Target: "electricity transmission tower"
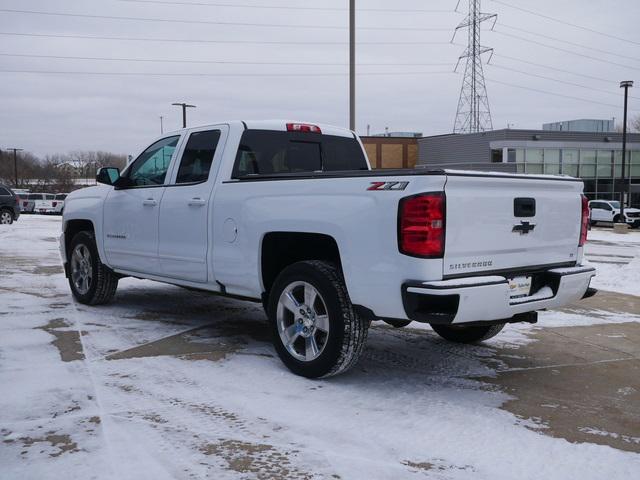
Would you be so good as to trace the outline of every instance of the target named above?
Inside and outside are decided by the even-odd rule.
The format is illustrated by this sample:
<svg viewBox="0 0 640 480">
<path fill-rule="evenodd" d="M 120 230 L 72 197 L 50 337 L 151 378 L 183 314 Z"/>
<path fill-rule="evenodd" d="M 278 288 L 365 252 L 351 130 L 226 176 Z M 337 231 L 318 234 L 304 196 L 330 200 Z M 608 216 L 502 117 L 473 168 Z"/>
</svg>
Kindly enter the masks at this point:
<svg viewBox="0 0 640 480">
<path fill-rule="evenodd" d="M 482 53 L 493 52 L 493 48 L 483 47 L 480 43 L 481 23 L 493 19 L 495 25 L 497 14 L 480 13 L 480 0 L 469 0 L 469 9 L 468 14 L 465 18 L 456 28 L 452 39 L 452 43 L 458 31 L 466 28 L 468 32 L 468 44 L 464 52 L 459 58 L 455 68 L 456 72 L 462 58 L 466 60 L 464 75 L 454 125 L 454 133 L 474 133 L 493 129 L 482 64 Z"/>
</svg>

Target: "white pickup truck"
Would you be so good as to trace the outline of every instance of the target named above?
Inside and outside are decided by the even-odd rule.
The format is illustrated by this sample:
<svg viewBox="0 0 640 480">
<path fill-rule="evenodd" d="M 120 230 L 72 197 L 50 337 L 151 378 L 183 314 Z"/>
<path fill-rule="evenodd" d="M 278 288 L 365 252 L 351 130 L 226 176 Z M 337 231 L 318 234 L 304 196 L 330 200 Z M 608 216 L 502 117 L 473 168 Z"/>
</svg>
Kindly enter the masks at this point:
<svg viewBox="0 0 640 480">
<path fill-rule="evenodd" d="M 591 214 L 590 219 L 592 226 L 599 222 L 608 222 L 619 223 L 621 210 L 619 201 L 601 200 L 594 200 L 589 202 L 589 206 Z M 625 221 L 628 225 L 634 228 L 640 228 L 640 209 L 625 207 L 624 213 Z"/>
<path fill-rule="evenodd" d="M 330 126 L 280 121 L 233 121 L 166 134 L 143 151 L 122 173 L 114 168 L 102 168 L 96 177 L 100 185 L 76 191 L 66 198 L 60 247 L 71 290 L 78 302 L 95 305 L 112 300 L 120 277 L 145 278 L 263 303 L 271 324 L 275 348 L 288 369 L 307 377 L 325 377 L 345 371 L 361 357 L 371 320 L 382 320 L 399 327 L 412 321 L 429 323 L 440 336 L 455 342 L 474 343 L 495 336 L 507 322 L 536 322 L 537 310 L 565 305 L 596 293 L 589 285 L 595 269 L 581 264 L 590 215 L 581 181 L 569 177 L 512 175 L 440 170 L 371 170 L 362 146 L 354 132 Z"/>
</svg>

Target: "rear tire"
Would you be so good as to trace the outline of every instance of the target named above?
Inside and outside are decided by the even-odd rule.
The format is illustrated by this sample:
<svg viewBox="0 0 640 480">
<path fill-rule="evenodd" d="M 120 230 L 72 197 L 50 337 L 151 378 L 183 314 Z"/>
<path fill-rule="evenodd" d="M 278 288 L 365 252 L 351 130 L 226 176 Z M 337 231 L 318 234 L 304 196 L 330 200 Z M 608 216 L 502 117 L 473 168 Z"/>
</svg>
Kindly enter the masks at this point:
<svg viewBox="0 0 640 480">
<path fill-rule="evenodd" d="M 2 224 L 9 225 L 13 223 L 13 214 L 10 209 L 2 208 L 4 209 L 0 209 L 0 224 Z"/>
<path fill-rule="evenodd" d="M 288 266 L 278 275 L 269 294 L 268 311 L 275 349 L 283 362 L 293 373 L 309 378 L 330 377 L 344 372 L 356 364 L 363 352 L 366 341 L 370 322 L 357 315 L 349 298 L 342 274 L 336 266 L 324 261 L 302 261 Z"/>
<path fill-rule="evenodd" d="M 505 324 L 501 322 L 501 324 L 482 326 L 463 326 L 441 325 L 431 325 L 434 331 L 440 336 L 446 340 L 457 343 L 469 344 L 481 342 L 489 339 L 495 336 L 504 328 Z"/>
<path fill-rule="evenodd" d="M 99 305 L 109 303 L 115 295 L 119 278 L 116 274 L 100 261 L 93 233 L 88 231 L 83 231 L 76 234 L 72 239 L 68 253 L 69 284 L 74 297 L 79 303 L 90 305 Z"/>
</svg>

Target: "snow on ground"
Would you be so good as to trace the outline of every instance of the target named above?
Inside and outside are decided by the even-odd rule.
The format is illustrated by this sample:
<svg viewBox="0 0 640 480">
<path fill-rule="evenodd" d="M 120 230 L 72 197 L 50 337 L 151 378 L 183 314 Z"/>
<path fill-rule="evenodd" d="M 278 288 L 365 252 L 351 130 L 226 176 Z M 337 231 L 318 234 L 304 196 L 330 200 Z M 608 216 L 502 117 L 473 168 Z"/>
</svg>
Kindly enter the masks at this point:
<svg viewBox="0 0 640 480">
<path fill-rule="evenodd" d="M 615 234 L 612 229 L 600 228 L 594 228 L 588 234 L 588 242 L 585 248 L 585 257 L 597 270 L 597 274 L 592 283 L 595 288 L 640 296 L 640 230 L 630 230 L 628 234 Z"/>
<path fill-rule="evenodd" d="M 501 364 L 494 356 L 497 347 L 525 343 L 530 326 L 509 327 L 486 346 L 456 346 L 441 341 L 429 330 L 399 330 L 378 326 L 372 328 L 365 359 L 349 373 L 331 380 L 313 381 L 294 376 L 285 369 L 270 347 L 261 309 L 252 304 L 205 295 L 147 281 L 123 279 L 114 305 L 91 308 L 74 303 L 60 268 L 56 239 L 59 232 L 59 217 L 22 216 L 17 224 L 0 228 L 0 466 L 3 479 L 76 478 L 80 479 L 289 478 L 397 479 L 402 478 L 477 479 L 571 479 L 634 478 L 640 470 L 640 455 L 601 445 L 569 442 L 533 431 L 530 424 L 499 408 L 509 397 L 497 389 L 486 388 L 480 377 L 494 377 Z M 591 323 L 630 320 L 608 313 L 591 317 L 548 311 L 541 316 L 549 324 Z"/>
</svg>

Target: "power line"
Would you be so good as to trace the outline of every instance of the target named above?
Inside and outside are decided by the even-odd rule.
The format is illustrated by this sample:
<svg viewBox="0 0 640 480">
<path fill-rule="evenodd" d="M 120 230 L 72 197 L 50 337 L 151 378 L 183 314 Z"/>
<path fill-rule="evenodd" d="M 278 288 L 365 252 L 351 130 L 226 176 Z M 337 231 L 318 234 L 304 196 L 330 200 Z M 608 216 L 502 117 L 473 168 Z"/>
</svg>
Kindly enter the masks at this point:
<svg viewBox="0 0 640 480">
<path fill-rule="evenodd" d="M 315 25 L 301 24 L 279 24 L 236 22 L 229 22 L 206 20 L 193 20 L 171 19 L 142 17 L 102 15 L 35 11 L 29 10 L 7 9 L 0 9 L 0 12 L 11 13 L 35 15 L 98 19 L 149 22 L 214 25 L 237 26 L 280 28 L 284 27 L 291 28 L 322 29 L 332 29 L 343 30 L 349 28 L 344 26 Z M 402 30 L 405 31 L 451 31 L 447 28 L 398 27 L 358 27 L 359 30 L 392 31 Z"/>
<path fill-rule="evenodd" d="M 593 33 L 614 39 L 637 45 L 640 45 L 640 42 L 613 35 L 611 34 L 573 23 L 540 13 L 520 7 L 511 4 L 501 0 L 490 0 L 494 2 L 508 7 L 517 10 L 536 16 L 559 23 L 580 29 Z"/>
<path fill-rule="evenodd" d="M 595 52 L 602 53 L 613 56 L 638 62 L 640 59 L 637 57 L 623 55 L 609 51 L 566 40 L 556 37 L 538 33 L 533 31 L 524 29 L 519 27 L 515 27 L 501 23 L 497 24 L 501 27 L 521 32 L 555 41 L 578 47 L 587 49 Z"/>
<path fill-rule="evenodd" d="M 503 54 L 498 54 L 494 53 L 493 57 L 503 58 L 514 61 L 555 71 L 568 74 L 574 75 L 582 78 L 586 78 L 599 81 L 611 84 L 613 80 L 609 78 L 597 77 L 582 73 L 575 72 L 551 66 L 529 61 L 520 59 L 520 58 L 508 56 Z"/>
<path fill-rule="evenodd" d="M 178 73 L 168 72 L 107 72 L 85 71 L 61 71 L 39 70 L 1 69 L 0 73 L 33 74 L 78 75 L 119 76 L 146 76 L 189 77 L 325 77 L 338 76 L 343 77 L 348 75 L 348 73 L 301 73 L 297 72 L 293 73 L 214 73 L 204 72 L 188 73 L 182 72 Z M 399 75 L 420 75 L 443 74 L 456 74 L 452 70 L 445 71 L 431 71 L 427 72 L 423 71 L 405 72 L 366 72 L 358 73 L 359 76 L 376 76 Z"/>
<path fill-rule="evenodd" d="M 528 76 L 542 79 L 564 84 L 590 90 L 592 91 L 604 93 L 618 97 L 619 95 L 618 93 L 603 89 L 594 88 L 581 84 L 562 80 L 551 77 L 546 76 L 524 71 L 503 66 L 494 64 L 487 64 L 490 66 L 496 68 L 501 69 Z M 640 100 L 640 97 L 628 96 L 632 98 Z"/>
<path fill-rule="evenodd" d="M 548 48 L 578 56 L 596 61 L 613 65 L 620 67 L 636 70 L 640 71 L 640 68 L 631 66 L 624 64 L 618 63 L 592 56 L 584 54 L 552 45 L 547 44 L 516 35 L 503 32 L 496 30 L 492 31 L 501 35 L 506 36 Z"/>
<path fill-rule="evenodd" d="M 197 6 L 214 7 L 244 8 L 267 9 L 298 10 L 315 11 L 332 11 L 345 12 L 349 10 L 345 8 L 331 7 L 288 6 L 281 6 L 245 4 L 214 3 L 198 2 L 170 1 L 166 0 L 118 0 L 125 3 L 159 4 L 164 5 Z M 454 10 L 432 9 L 391 9 L 369 8 L 359 8 L 358 12 L 381 12 L 385 13 L 389 12 L 410 13 L 459 13 Z"/>
<path fill-rule="evenodd" d="M 270 62 L 234 61 L 170 59 L 131 58 L 127 57 L 104 57 L 82 56 L 45 55 L 41 54 L 26 54 L 0 53 L 0 56 L 24 58 L 40 58 L 53 59 L 103 61 L 113 61 L 151 63 L 176 63 L 199 64 L 217 64 L 240 65 L 289 65 L 312 66 L 345 66 L 349 63 L 295 62 Z M 426 63 L 422 64 L 413 62 L 411 63 L 359 63 L 358 66 L 437 66 L 441 67 L 446 66 L 451 66 L 451 63 Z"/>
<path fill-rule="evenodd" d="M 286 45 L 290 46 L 309 45 L 347 45 L 349 42 L 323 41 L 276 41 L 254 40 L 217 40 L 195 39 L 156 38 L 144 37 L 108 36 L 81 35 L 79 34 L 51 34 L 29 33 L 7 32 L 0 32 L 0 35 L 15 36 L 50 38 L 75 39 L 104 40 L 129 41 L 152 42 L 189 43 L 216 44 L 239 44 L 262 45 Z M 358 46 L 365 45 L 389 46 L 398 45 L 431 45 L 452 46 L 451 42 L 441 41 L 436 41 L 432 42 L 426 41 L 380 42 L 358 42 Z"/>
<path fill-rule="evenodd" d="M 551 92 L 546 90 L 541 90 L 523 86 L 517 84 L 513 84 L 497 80 L 487 77 L 487 80 L 491 82 L 503 85 L 521 89 L 543 94 L 548 95 L 565 98 L 587 102 L 588 103 L 601 105 L 616 108 L 616 109 L 620 107 L 619 105 L 611 104 L 597 101 L 590 99 Z M 633 110 L 636 111 L 640 111 L 640 110 Z"/>
</svg>

